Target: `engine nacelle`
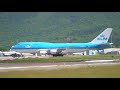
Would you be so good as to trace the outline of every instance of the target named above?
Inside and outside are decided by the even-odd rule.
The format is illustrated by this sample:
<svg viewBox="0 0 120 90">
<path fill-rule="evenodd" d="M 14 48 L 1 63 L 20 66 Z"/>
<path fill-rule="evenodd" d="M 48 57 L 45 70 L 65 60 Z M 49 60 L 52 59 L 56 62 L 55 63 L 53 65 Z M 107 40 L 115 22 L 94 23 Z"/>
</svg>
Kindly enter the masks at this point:
<svg viewBox="0 0 120 90">
<path fill-rule="evenodd" d="M 48 54 L 54 55 L 55 54 L 59 54 L 60 52 L 60 50 L 56 49 L 52 49 L 48 51 Z"/>
</svg>

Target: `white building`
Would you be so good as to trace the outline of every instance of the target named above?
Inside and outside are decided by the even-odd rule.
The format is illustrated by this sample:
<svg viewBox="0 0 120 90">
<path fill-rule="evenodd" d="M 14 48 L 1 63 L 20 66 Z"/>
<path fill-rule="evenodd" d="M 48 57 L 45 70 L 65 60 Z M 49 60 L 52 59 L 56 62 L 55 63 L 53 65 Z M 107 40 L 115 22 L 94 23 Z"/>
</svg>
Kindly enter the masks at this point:
<svg viewBox="0 0 120 90">
<path fill-rule="evenodd" d="M 107 54 L 107 53 L 112 54 L 120 54 L 120 48 L 107 48 L 109 49 L 104 49 L 104 53 Z"/>
</svg>

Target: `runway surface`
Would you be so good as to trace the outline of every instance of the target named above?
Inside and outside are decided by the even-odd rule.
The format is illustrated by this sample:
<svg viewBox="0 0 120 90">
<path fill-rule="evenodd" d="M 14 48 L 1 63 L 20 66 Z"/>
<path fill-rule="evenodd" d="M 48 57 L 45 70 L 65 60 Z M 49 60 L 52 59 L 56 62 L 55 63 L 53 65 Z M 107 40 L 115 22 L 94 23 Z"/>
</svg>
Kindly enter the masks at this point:
<svg viewBox="0 0 120 90">
<path fill-rule="evenodd" d="M 120 60 L 91 60 L 89 61 L 75 62 L 66 62 L 52 63 L 0 63 L 0 71 L 4 71 L 15 70 L 37 70 L 35 69 L 40 70 L 51 70 L 55 69 L 70 68 L 75 68 L 84 67 L 95 66 L 99 66 L 114 65 L 118 65 L 119 64 L 120 66 Z"/>
</svg>

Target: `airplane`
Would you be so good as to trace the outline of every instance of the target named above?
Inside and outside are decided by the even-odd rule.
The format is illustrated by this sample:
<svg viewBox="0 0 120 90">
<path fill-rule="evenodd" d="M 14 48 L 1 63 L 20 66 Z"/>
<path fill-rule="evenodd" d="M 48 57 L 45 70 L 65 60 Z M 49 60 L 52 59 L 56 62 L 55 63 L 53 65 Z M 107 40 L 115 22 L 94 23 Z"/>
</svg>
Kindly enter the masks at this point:
<svg viewBox="0 0 120 90">
<path fill-rule="evenodd" d="M 20 42 L 17 44 L 11 47 L 10 51 L 14 51 L 22 53 L 30 53 L 36 55 L 36 56 L 40 54 L 40 52 L 44 52 L 46 54 L 56 56 L 62 56 L 70 52 L 74 53 L 77 52 L 82 52 L 88 50 L 103 50 L 103 49 L 111 47 L 111 45 L 114 43 L 108 43 L 108 41 L 112 31 L 112 28 L 108 28 L 106 29 L 94 39 L 90 42 L 84 43 L 58 43 L 42 42 Z"/>
</svg>

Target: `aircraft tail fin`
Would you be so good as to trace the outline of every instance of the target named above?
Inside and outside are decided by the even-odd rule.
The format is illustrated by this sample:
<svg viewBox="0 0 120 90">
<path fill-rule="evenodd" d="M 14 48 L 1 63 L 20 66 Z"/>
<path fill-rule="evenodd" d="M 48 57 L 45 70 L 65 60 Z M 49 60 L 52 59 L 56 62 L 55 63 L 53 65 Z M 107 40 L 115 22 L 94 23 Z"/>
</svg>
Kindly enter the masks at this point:
<svg viewBox="0 0 120 90">
<path fill-rule="evenodd" d="M 106 29 L 93 40 L 90 42 L 100 42 L 107 43 L 109 39 L 110 35 L 112 31 L 112 28 L 108 28 Z"/>
</svg>

